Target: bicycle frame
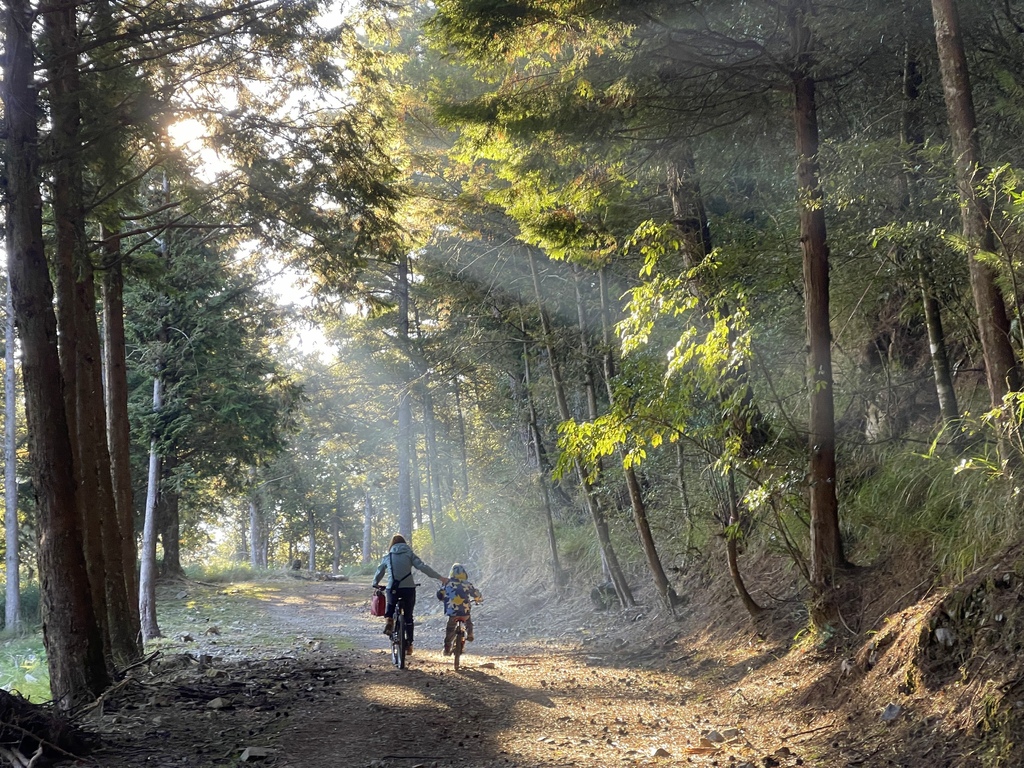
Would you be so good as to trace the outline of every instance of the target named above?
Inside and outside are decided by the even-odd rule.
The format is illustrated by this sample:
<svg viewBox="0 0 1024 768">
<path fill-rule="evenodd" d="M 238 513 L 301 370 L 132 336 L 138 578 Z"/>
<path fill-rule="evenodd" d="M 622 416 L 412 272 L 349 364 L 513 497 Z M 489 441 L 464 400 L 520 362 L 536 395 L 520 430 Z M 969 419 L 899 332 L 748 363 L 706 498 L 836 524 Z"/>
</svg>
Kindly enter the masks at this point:
<svg viewBox="0 0 1024 768">
<path fill-rule="evenodd" d="M 455 671 L 460 671 L 460 659 L 465 647 L 466 637 L 465 618 L 456 619 L 455 632 L 452 642 L 451 649 L 453 657 L 453 662 Z"/>
</svg>

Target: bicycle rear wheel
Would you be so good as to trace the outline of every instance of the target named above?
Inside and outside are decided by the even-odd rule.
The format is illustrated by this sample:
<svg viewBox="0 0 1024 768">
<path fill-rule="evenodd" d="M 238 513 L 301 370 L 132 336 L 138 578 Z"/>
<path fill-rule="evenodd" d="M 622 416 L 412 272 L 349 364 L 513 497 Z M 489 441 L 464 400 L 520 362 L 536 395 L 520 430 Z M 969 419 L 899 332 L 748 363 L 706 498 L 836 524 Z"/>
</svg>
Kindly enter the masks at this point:
<svg viewBox="0 0 1024 768">
<path fill-rule="evenodd" d="M 392 647 L 392 657 L 394 665 L 400 669 L 404 669 L 406 664 L 405 620 L 404 616 L 396 610 L 396 616 L 394 624 L 394 630 L 391 637 Z"/>
<path fill-rule="evenodd" d="M 460 670 L 460 661 L 462 653 L 464 649 L 465 641 L 465 631 L 461 622 L 458 623 L 452 645 L 453 660 L 455 672 Z"/>
</svg>

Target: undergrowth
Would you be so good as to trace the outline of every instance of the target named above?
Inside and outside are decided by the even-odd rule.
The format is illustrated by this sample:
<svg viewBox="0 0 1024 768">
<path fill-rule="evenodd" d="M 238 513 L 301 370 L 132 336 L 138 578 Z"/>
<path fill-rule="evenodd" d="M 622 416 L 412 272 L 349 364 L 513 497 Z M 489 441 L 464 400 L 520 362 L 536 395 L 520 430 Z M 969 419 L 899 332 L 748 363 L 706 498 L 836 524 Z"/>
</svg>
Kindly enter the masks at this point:
<svg viewBox="0 0 1024 768">
<path fill-rule="evenodd" d="M 978 471 L 957 471 L 961 464 L 958 459 L 934 458 L 894 451 L 877 457 L 875 473 L 841 502 L 840 516 L 849 539 L 855 545 L 858 559 L 869 562 L 886 553 L 898 550 L 919 552 L 922 559 L 933 563 L 935 570 L 947 580 L 958 581 L 990 555 L 1021 536 L 1023 526 L 1017 515 L 1006 512 L 1014 507 L 1008 484 Z"/>
<path fill-rule="evenodd" d="M 40 611 L 40 597 L 39 584 L 36 579 L 21 581 L 20 598 L 20 613 L 22 622 L 30 627 L 35 627 L 41 622 Z M 0 629 L 7 630 L 4 621 L 6 614 L 6 583 L 0 578 Z"/>
</svg>

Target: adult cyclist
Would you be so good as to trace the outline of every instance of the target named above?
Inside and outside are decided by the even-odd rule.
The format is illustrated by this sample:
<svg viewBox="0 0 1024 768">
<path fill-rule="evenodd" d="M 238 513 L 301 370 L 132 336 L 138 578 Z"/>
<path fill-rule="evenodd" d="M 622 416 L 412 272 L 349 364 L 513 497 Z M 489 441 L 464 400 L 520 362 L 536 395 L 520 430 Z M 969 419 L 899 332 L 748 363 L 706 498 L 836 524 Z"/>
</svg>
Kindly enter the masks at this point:
<svg viewBox="0 0 1024 768">
<path fill-rule="evenodd" d="M 413 650 L 414 627 L 413 614 L 416 597 L 416 589 L 412 572 L 414 567 L 443 584 L 448 583 L 448 578 L 441 575 L 424 562 L 417 556 L 401 534 L 395 534 L 391 539 L 388 552 L 383 558 L 374 576 L 373 584 L 376 588 L 386 571 L 388 575 L 387 589 L 386 622 L 382 633 L 389 635 L 393 632 L 395 607 L 399 606 L 405 619 L 407 654 L 411 654 Z"/>
</svg>

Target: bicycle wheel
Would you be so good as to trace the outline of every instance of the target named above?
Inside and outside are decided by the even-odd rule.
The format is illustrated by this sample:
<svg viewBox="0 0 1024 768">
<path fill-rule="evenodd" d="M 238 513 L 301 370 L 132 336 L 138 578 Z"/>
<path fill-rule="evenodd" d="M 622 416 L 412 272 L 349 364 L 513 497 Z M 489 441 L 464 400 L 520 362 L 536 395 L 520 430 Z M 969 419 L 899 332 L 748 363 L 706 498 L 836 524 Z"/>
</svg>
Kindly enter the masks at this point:
<svg viewBox="0 0 1024 768">
<path fill-rule="evenodd" d="M 460 659 L 464 649 L 465 639 L 465 631 L 460 621 L 456 628 L 456 631 L 452 646 L 453 660 L 455 672 L 460 670 Z"/>
<path fill-rule="evenodd" d="M 404 616 L 396 610 L 396 618 L 394 624 L 394 630 L 391 637 L 392 645 L 392 654 L 393 662 L 397 668 L 404 669 L 406 661 L 405 626 L 405 621 Z"/>
</svg>

